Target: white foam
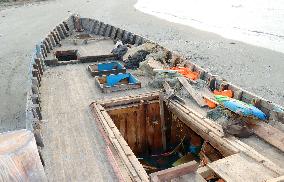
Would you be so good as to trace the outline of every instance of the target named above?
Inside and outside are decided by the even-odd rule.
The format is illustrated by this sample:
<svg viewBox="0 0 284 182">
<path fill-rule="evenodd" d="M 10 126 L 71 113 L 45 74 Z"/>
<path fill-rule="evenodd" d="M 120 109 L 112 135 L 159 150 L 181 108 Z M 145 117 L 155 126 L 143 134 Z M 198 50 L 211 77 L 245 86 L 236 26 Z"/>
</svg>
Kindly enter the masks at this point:
<svg viewBox="0 0 284 182">
<path fill-rule="evenodd" d="M 213 32 L 227 38 L 242 41 L 250 44 L 267 48 L 284 53 L 284 1 L 282 0 L 234 0 L 153 0 L 138 0 L 135 6 L 138 10 L 170 21 L 187 25 L 203 30 Z"/>
</svg>

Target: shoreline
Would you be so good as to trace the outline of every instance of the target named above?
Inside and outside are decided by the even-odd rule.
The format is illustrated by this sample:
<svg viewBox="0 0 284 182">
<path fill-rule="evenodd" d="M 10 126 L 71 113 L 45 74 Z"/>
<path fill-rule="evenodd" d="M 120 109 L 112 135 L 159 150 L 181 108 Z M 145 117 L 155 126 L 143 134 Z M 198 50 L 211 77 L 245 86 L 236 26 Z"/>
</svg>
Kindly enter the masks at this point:
<svg viewBox="0 0 284 182">
<path fill-rule="evenodd" d="M 154 2 L 147 0 L 138 0 L 134 7 L 138 10 L 145 13 L 167 21 L 188 26 L 200 30 L 217 34 L 224 38 L 239 41 L 254 46 L 258 46 L 279 52 L 284 53 L 284 37 L 281 32 L 282 24 L 277 24 L 273 23 L 283 19 L 282 14 L 280 11 L 275 10 L 277 2 L 271 4 L 267 7 L 263 5 L 267 0 L 261 0 L 260 5 L 256 6 L 250 6 L 251 0 L 247 2 L 240 2 L 239 6 L 235 7 L 233 4 L 237 2 L 231 1 L 223 1 L 213 2 L 205 0 L 200 3 L 194 3 L 194 1 L 182 1 L 178 3 L 175 3 L 171 0 L 157 0 Z M 262 17 L 262 15 L 275 13 L 275 15 Z M 258 21 L 261 17 L 263 18 L 262 22 Z M 214 13 L 215 9 L 219 9 L 219 11 Z M 204 8 L 205 3 L 209 6 Z M 212 16 L 207 16 L 208 13 Z"/>
<path fill-rule="evenodd" d="M 210 71 L 211 73 L 216 74 L 245 89 L 283 106 L 284 100 L 284 83 L 283 78 L 284 62 L 284 54 L 263 48 L 224 38 L 214 33 L 207 32 L 183 25 L 166 21 L 139 11 L 134 8 L 136 0 L 106 0 L 102 2 L 82 1 L 71 0 L 67 2 L 60 0 L 55 1 L 43 1 L 46 3 L 37 3 L 15 8 L 4 9 L 0 11 L 0 41 L 4 43 L 0 45 L 0 63 L 1 61 L 0 77 L 0 98 L 1 102 L 0 107 L 1 112 L 0 116 L 1 120 L 0 131 L 12 130 L 22 128 L 25 119 L 26 91 L 28 80 L 28 74 L 29 64 L 34 45 L 44 37 L 50 30 L 50 29 L 64 18 L 68 17 L 70 13 L 74 13 L 78 12 L 82 17 L 94 17 L 105 22 L 128 30 L 146 37 L 170 49 L 180 53 L 186 57 L 190 57 L 193 62 Z M 11 128 L 9 122 L 18 122 L 17 128 Z"/>
</svg>

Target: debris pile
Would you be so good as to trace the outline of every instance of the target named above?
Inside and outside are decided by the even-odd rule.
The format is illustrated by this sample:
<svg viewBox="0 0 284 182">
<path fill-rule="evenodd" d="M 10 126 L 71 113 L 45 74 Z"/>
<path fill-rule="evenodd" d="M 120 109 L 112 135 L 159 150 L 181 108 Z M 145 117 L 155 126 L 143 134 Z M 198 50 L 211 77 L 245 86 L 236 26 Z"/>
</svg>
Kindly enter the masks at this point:
<svg viewBox="0 0 284 182">
<path fill-rule="evenodd" d="M 163 69 L 164 67 L 164 65 L 160 62 L 156 60 L 152 57 L 147 58 L 145 61 L 144 61 L 139 64 L 139 68 L 144 74 L 145 72 L 145 75 L 151 76 L 155 76 L 156 74 L 155 70 L 159 69 Z"/>
<path fill-rule="evenodd" d="M 153 79 L 148 85 L 153 88 L 163 88 L 163 84 L 165 81 L 169 83 L 169 84 L 174 86 L 178 84 L 178 79 L 176 78 L 180 77 L 180 74 L 176 72 L 164 71 L 165 72 L 161 71 L 158 71 Z"/>
<path fill-rule="evenodd" d="M 207 106 L 211 109 L 206 116 L 220 123 L 226 133 L 236 136 L 243 137 L 249 136 L 252 132 L 247 128 L 247 119 L 242 118 L 248 116 L 253 116 L 261 120 L 267 119 L 266 118 L 265 114 L 257 108 L 252 105 L 243 102 L 233 98 L 234 94 L 233 91 L 228 89 L 226 82 L 222 83 L 224 85 L 218 86 L 215 76 L 207 82 L 201 79 L 200 80 L 201 73 L 195 69 L 195 65 L 187 65 L 186 60 L 179 58 L 163 49 L 152 43 L 145 43 L 139 46 L 129 48 L 125 45 L 119 42 L 117 48 L 113 50 L 113 53 L 117 55 L 124 62 L 127 69 L 136 69 L 135 75 L 149 76 L 153 78 L 151 82 L 148 83 L 149 86 L 155 88 L 162 88 L 165 82 L 171 86 L 177 88 L 180 96 L 189 98 L 193 100 L 201 107 Z"/>
<path fill-rule="evenodd" d="M 127 45 L 123 45 L 121 41 L 117 41 L 117 44 L 116 42 L 114 49 L 110 52 L 117 56 L 118 59 L 121 60 L 122 60 L 123 56 L 127 53 L 128 49 Z"/>
<path fill-rule="evenodd" d="M 133 57 L 135 53 L 137 53 L 139 51 L 143 51 L 148 52 L 150 53 L 155 52 L 156 46 L 158 45 L 151 43 L 145 43 L 139 46 L 129 48 L 129 49 L 125 55 L 123 57 L 123 61 L 124 61 L 130 58 L 131 57 Z"/>
<path fill-rule="evenodd" d="M 157 46 L 157 44 L 151 43 L 145 43 L 141 45 L 136 47 L 132 46 L 132 47 L 128 46 L 128 50 L 126 45 L 122 45 L 122 43 L 116 47 L 112 52 L 113 53 L 119 57 L 124 63 L 125 61 L 125 67 L 128 69 L 137 69 L 141 67 L 140 72 L 144 75 L 154 76 L 155 74 L 152 69 L 164 69 L 167 64 L 168 64 L 169 60 L 169 52 Z"/>
<path fill-rule="evenodd" d="M 130 55 L 126 61 L 125 59 L 125 67 L 128 69 L 135 69 L 139 68 L 139 63 L 145 60 L 146 56 L 150 53 L 149 52 L 144 50 L 140 50 L 136 52 L 131 56 Z"/>
</svg>

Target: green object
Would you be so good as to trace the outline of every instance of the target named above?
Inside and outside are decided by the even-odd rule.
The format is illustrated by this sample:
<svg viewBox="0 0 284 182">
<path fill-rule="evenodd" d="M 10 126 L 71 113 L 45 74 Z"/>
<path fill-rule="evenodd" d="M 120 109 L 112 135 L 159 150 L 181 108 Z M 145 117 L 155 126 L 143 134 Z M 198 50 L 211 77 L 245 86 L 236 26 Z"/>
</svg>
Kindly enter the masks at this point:
<svg viewBox="0 0 284 182">
<path fill-rule="evenodd" d="M 177 166 L 191 161 L 195 160 L 195 157 L 191 154 L 189 153 L 180 158 L 171 165 L 175 167 Z"/>
<path fill-rule="evenodd" d="M 218 103 L 222 103 L 222 102 L 230 100 L 230 98 L 226 96 L 219 95 L 215 95 L 215 98 Z"/>
</svg>

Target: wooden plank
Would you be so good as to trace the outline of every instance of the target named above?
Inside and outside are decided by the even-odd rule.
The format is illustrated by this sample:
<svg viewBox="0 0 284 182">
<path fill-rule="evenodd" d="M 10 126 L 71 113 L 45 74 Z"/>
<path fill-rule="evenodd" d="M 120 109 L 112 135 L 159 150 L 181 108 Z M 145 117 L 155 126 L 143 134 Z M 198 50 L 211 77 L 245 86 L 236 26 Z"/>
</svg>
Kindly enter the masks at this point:
<svg viewBox="0 0 284 182">
<path fill-rule="evenodd" d="M 190 85 L 185 77 L 178 77 L 178 79 L 180 82 L 192 97 L 198 104 L 198 105 L 202 107 L 205 106 L 206 106 L 206 104 L 204 100 L 202 95 L 198 92 Z"/>
<path fill-rule="evenodd" d="M 117 128 L 119 128 L 120 124 L 119 115 L 113 115 L 109 114 L 114 123 Z"/>
<path fill-rule="evenodd" d="M 268 124 L 263 122 L 260 122 L 253 126 L 252 126 L 254 133 L 261 138 L 269 143 L 275 147 L 279 149 L 283 152 L 284 152 L 284 133 L 281 131 Z"/>
<path fill-rule="evenodd" d="M 126 121 L 127 119 L 127 138 L 128 144 L 132 150 L 135 155 L 137 153 L 137 149 L 136 144 L 137 144 L 136 137 L 137 133 L 136 128 L 137 115 L 136 112 L 130 112 L 132 113 L 128 113 L 127 116 Z"/>
<path fill-rule="evenodd" d="M 254 149 L 246 144 L 242 142 L 234 137 L 227 138 L 229 139 L 224 138 L 228 143 L 237 148 L 242 152 L 255 160 L 262 163 L 264 166 L 270 169 L 278 174 L 278 175 L 283 174 L 284 174 L 284 169 L 278 166 L 267 158 L 263 156 Z"/>
<path fill-rule="evenodd" d="M 140 103 L 139 110 L 137 112 L 137 134 L 138 150 L 141 155 L 147 151 L 146 138 L 146 122 L 145 107 L 146 107 L 143 100 L 141 100 L 141 105 Z"/>
<path fill-rule="evenodd" d="M 257 161 L 242 153 L 238 153 L 222 159 L 216 161 L 208 164 L 208 167 L 213 170 L 216 174 L 226 181 L 229 182 L 249 181 L 258 182 L 262 182 L 268 179 L 270 179 L 278 176 L 278 174 L 266 167 L 260 162 Z"/>
<path fill-rule="evenodd" d="M 161 152 L 163 147 L 162 140 L 161 124 L 160 117 L 160 112 L 159 103 L 151 103 L 152 113 L 153 128 L 154 130 L 153 146 L 154 152 L 157 153 Z"/>
<path fill-rule="evenodd" d="M 138 102 L 138 103 L 142 100 L 146 100 L 148 101 L 153 100 L 157 100 L 159 96 L 159 92 L 155 91 L 157 92 L 149 92 L 147 93 L 134 96 L 130 96 L 120 97 L 112 99 L 107 99 L 102 101 L 98 101 L 96 102 L 102 105 L 102 106 L 106 108 L 121 105 L 134 104 L 132 103 Z"/>
<path fill-rule="evenodd" d="M 111 115 L 115 115 L 127 113 L 135 112 L 139 110 L 139 108 L 137 104 L 136 107 L 126 107 L 128 106 L 122 107 L 117 107 L 113 109 L 114 108 L 107 109 L 108 113 Z"/>
<path fill-rule="evenodd" d="M 151 105 L 148 104 L 146 107 L 146 130 L 147 142 L 147 146 L 150 152 L 150 154 L 154 154 L 152 152 L 153 147 L 154 133 L 155 132 L 153 127 L 152 124 L 151 108 Z"/>
<path fill-rule="evenodd" d="M 154 182 L 163 181 L 168 181 L 172 179 L 176 178 L 180 176 L 187 175 L 185 174 L 191 173 L 196 171 L 198 167 L 198 163 L 196 161 L 192 161 L 187 163 L 179 165 L 180 166 L 170 168 L 160 171 L 150 174 L 150 181 Z"/>
<path fill-rule="evenodd" d="M 122 114 L 117 116 L 119 121 L 119 125 L 118 127 L 121 134 L 123 138 L 127 141 L 126 133 L 127 129 L 126 120 L 126 114 Z"/>
<path fill-rule="evenodd" d="M 163 96 L 161 92 L 159 99 L 160 111 L 161 126 L 162 142 L 163 146 L 163 150 L 166 150 L 167 149 L 166 136 L 165 129 L 166 131 L 165 117 L 164 102 Z"/>
<path fill-rule="evenodd" d="M 172 118 L 170 122 L 171 123 L 169 127 L 170 127 L 170 145 L 175 146 L 178 144 L 177 129 L 178 119 L 175 115 L 171 114 L 172 116 Z"/>
<path fill-rule="evenodd" d="M 134 177 L 135 181 L 140 181 L 138 177 L 138 175 L 133 167 L 130 162 L 128 158 L 125 154 L 119 143 L 116 139 L 111 139 L 111 141 L 114 146 L 118 152 L 119 155 L 127 167 L 127 168 L 129 171 L 133 179 Z"/>
<path fill-rule="evenodd" d="M 96 62 L 100 61 L 104 61 L 108 59 L 116 59 L 116 56 L 112 54 L 107 54 L 105 55 L 88 56 L 85 56 L 79 57 L 79 61 L 83 63 Z"/>
</svg>

